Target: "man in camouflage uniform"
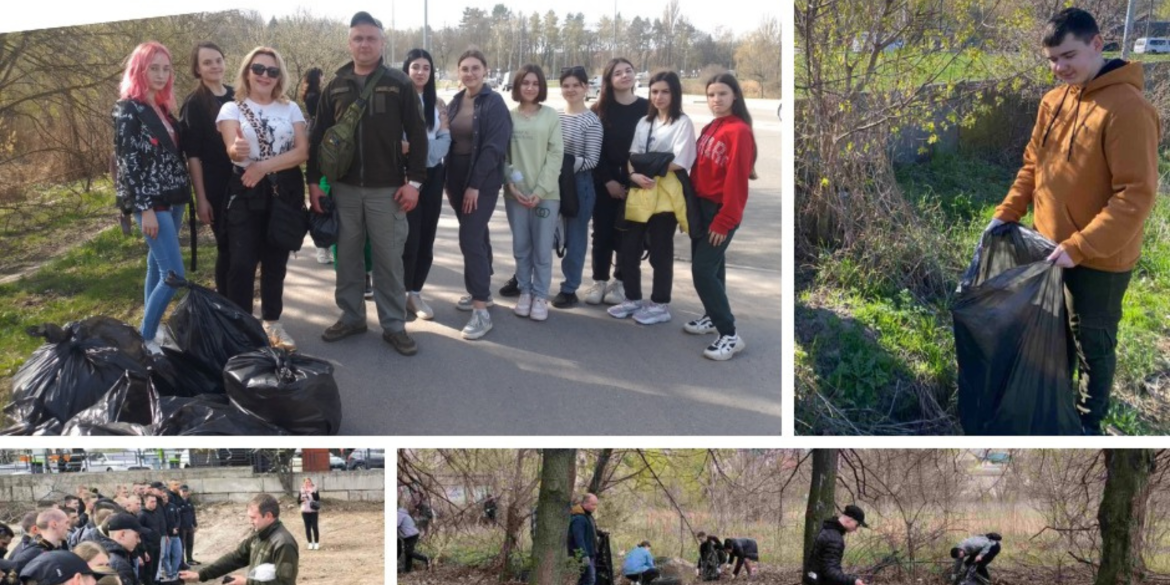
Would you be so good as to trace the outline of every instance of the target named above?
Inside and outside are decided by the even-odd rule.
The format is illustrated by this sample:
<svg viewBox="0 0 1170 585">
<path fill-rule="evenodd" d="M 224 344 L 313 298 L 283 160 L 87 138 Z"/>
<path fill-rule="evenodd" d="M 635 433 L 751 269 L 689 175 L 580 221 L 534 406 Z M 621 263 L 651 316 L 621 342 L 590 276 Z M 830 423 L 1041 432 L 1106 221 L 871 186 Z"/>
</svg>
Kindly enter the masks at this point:
<svg viewBox="0 0 1170 585">
<path fill-rule="evenodd" d="M 246 539 L 234 550 L 198 571 L 181 571 L 179 577 L 183 582 L 204 582 L 214 580 L 246 566 L 250 571 L 263 564 L 273 564 L 275 568 L 275 580 L 264 581 L 264 585 L 295 585 L 298 572 L 299 559 L 298 546 L 294 538 L 279 520 L 279 504 L 273 496 L 260 493 L 249 502 L 247 513 L 255 534 Z M 259 581 L 235 575 L 226 585 L 258 585 Z"/>
</svg>

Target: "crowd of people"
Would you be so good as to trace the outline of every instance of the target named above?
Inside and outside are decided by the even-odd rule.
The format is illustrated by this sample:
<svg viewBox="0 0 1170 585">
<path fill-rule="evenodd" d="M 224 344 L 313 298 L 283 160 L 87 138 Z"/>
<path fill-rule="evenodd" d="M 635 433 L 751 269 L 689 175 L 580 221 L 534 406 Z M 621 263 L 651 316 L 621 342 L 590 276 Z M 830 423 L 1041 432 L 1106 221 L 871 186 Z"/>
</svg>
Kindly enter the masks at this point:
<svg viewBox="0 0 1170 585">
<path fill-rule="evenodd" d="M 251 499 L 246 510 L 254 533 L 233 551 L 205 566 L 193 558 L 195 535 L 198 529 L 196 509 L 189 487 L 174 479 L 167 483 L 157 482 L 118 486 L 111 497 L 83 486 L 53 505 L 28 512 L 21 518 L 19 535 L 9 526 L 0 523 L 0 582 L 15 585 L 144 585 L 210 581 L 225 577 L 223 584 L 242 585 L 252 582 L 241 576 L 224 577 L 240 568 L 272 572 L 272 579 L 261 579 L 276 585 L 295 585 L 298 566 L 297 543 L 279 521 L 279 503 L 272 495 L 260 494 Z M 316 490 L 306 484 L 310 500 L 317 500 Z"/>
<path fill-rule="evenodd" d="M 515 273 L 499 293 L 517 297 L 513 313 L 538 322 L 549 318 L 549 307 L 609 304 L 609 315 L 649 325 L 671 321 L 674 235 L 677 229 L 691 236 L 693 282 L 706 314 L 683 325 L 687 333 L 718 336 L 703 352 L 709 359 L 728 360 L 745 347 L 726 296 L 725 254 L 743 216 L 757 153 L 749 116 L 738 80 L 728 73 L 713 76 L 704 87 L 714 120 L 698 133 L 682 109 L 682 86 L 677 72 L 662 71 L 649 78 L 649 100 L 636 95 L 633 63 L 618 57 L 605 66 L 598 100 L 590 109 L 584 104 L 589 81 L 585 67 L 566 67 L 559 76 L 564 112 L 544 105 L 550 91 L 546 73 L 537 64 L 519 67 L 512 84 L 513 109 L 485 82 L 489 60 L 480 50 L 468 49 L 456 61 L 462 89 L 446 104 L 436 94 L 434 60 L 425 49 L 412 49 L 399 69 L 383 62 L 385 35 L 380 21 L 361 11 L 350 22 L 348 48 L 352 59 L 323 84 L 322 71 L 313 68 L 299 84 L 303 108 L 289 98 L 292 86 L 283 56 L 272 47 L 256 47 L 241 59 L 234 85 L 225 84 L 226 56 L 214 42 L 200 42 L 191 53 L 190 72 L 198 84 L 178 109 L 175 105 L 175 77 L 170 50 L 155 41 L 140 44 L 128 58 L 115 111 L 115 185 L 120 208 L 140 225 L 148 248 L 141 335 L 156 353 L 165 341 L 158 325 L 175 290 L 164 283 L 169 272 L 184 276 L 178 233 L 193 189 L 198 221 L 212 226 L 218 251 L 215 273 L 216 290 L 248 312 L 252 310 L 256 271 L 260 271 L 260 317 L 273 345 L 295 350 L 296 344 L 282 325 L 284 284 L 291 245 L 288 209 L 303 208 L 306 189 L 313 212 L 325 213 L 322 200 L 329 197 L 339 225 L 335 251 L 318 250 L 317 260 L 336 264 L 335 300 L 341 316 L 321 336 L 330 343 L 367 331 L 365 299 L 373 299 L 385 341 L 404 356 L 419 350 L 405 327 L 407 312 L 424 321 L 435 316 L 422 294 L 429 274 L 444 191 L 457 219 L 465 292 L 456 307 L 472 314 L 461 332 L 465 339 L 480 339 L 491 330 L 493 255 L 488 226 L 501 194 L 512 234 Z M 559 227 L 564 250 L 559 291 L 552 292 L 553 249 Z M 653 275 L 649 299 L 643 299 L 640 262 L 647 247 Z M 592 225 L 592 283 L 580 298 L 591 221 Z M 338 143 L 353 144 L 344 160 Z"/>
</svg>

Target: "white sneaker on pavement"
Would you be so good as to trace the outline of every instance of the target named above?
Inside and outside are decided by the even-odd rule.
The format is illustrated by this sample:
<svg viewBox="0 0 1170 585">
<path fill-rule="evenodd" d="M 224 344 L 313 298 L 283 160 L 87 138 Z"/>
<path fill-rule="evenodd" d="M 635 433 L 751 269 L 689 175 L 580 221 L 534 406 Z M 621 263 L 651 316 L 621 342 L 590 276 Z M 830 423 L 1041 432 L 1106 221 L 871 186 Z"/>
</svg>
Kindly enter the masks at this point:
<svg viewBox="0 0 1170 585">
<path fill-rule="evenodd" d="M 624 286 L 623 282 L 619 280 L 615 280 L 614 282 L 607 286 L 607 291 L 604 296 L 604 303 L 611 305 L 618 305 L 626 301 Z"/>
<path fill-rule="evenodd" d="M 608 281 L 594 281 L 584 294 L 584 300 L 587 304 L 594 305 L 601 304 L 606 292 Z"/>
</svg>

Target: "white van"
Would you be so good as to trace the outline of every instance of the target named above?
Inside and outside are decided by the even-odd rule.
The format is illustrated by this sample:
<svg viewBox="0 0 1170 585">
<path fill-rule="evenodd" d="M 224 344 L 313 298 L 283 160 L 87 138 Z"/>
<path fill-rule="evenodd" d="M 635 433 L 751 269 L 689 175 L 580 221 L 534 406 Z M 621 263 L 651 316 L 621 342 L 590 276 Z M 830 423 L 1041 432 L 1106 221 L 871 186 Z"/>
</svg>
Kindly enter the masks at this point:
<svg viewBox="0 0 1170 585">
<path fill-rule="evenodd" d="M 1166 53 L 1170 53 L 1170 39 L 1164 38 L 1149 38 L 1143 37 L 1137 39 L 1133 49 L 1135 53 L 1147 53 L 1151 54 Z"/>
</svg>

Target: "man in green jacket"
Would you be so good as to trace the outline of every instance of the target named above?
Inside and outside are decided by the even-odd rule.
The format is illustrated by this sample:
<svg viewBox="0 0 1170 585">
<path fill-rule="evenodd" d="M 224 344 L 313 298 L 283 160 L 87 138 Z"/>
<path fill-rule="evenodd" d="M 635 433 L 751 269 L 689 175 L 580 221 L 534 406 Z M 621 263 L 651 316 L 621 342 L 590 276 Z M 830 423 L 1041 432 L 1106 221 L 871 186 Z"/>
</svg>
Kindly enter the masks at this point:
<svg viewBox="0 0 1170 585">
<path fill-rule="evenodd" d="M 279 504 L 273 496 L 266 494 L 256 495 L 249 503 L 247 513 L 254 532 L 252 536 L 241 542 L 237 548 L 198 571 L 180 571 L 179 578 L 185 582 L 204 582 L 216 579 L 239 569 L 247 567 L 250 573 L 263 565 L 273 565 L 276 579 L 269 579 L 262 575 L 266 568 L 261 568 L 254 578 L 235 576 L 225 585 L 295 585 L 298 571 L 299 555 L 296 541 L 279 520 Z"/>
</svg>

